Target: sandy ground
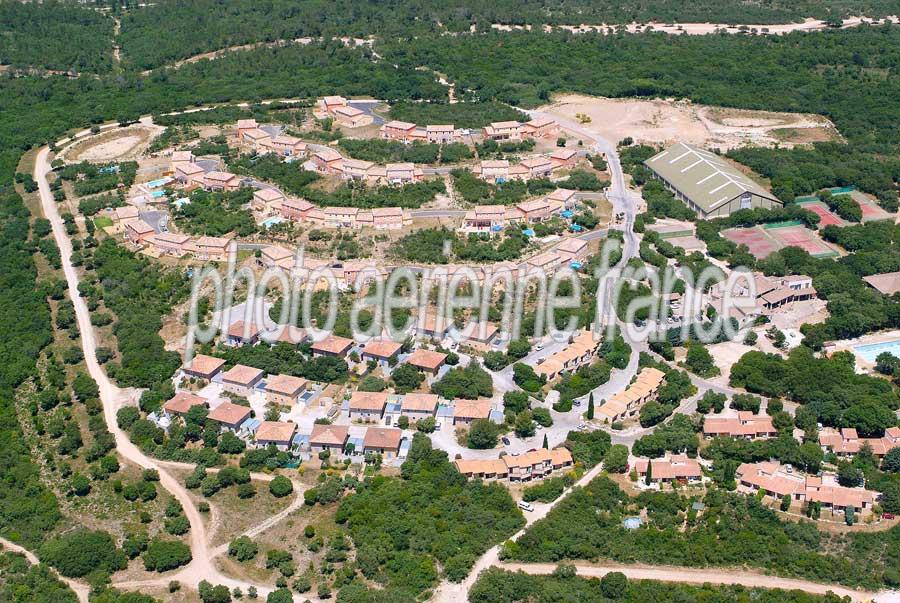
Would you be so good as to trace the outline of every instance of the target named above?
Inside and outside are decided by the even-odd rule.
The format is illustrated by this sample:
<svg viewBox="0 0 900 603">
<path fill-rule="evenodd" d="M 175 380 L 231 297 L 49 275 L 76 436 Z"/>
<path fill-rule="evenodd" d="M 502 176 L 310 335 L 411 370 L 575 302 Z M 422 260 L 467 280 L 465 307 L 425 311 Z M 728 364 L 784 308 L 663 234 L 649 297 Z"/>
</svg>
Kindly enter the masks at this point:
<svg viewBox="0 0 900 603">
<path fill-rule="evenodd" d="M 689 101 L 657 100 L 613 99 L 574 94 L 554 96 L 552 104 L 539 110 L 577 122 L 576 115 L 582 114 L 590 117 L 590 122 L 582 124 L 584 128 L 605 138 L 617 141 L 629 136 L 637 142 L 670 143 L 677 141 L 720 148 L 725 150 L 750 143 L 765 146 L 802 144 L 809 139 L 837 139 L 839 135 L 831 122 L 819 115 L 740 110 L 694 104 Z"/>
<path fill-rule="evenodd" d="M 111 131 L 91 137 L 83 142 L 79 143 L 68 149 L 64 153 L 66 161 L 75 162 L 83 161 L 96 162 L 135 159 L 139 157 L 147 147 L 154 137 L 164 129 L 157 126 L 148 126 L 140 125 Z"/>
<path fill-rule="evenodd" d="M 733 25 L 718 23 L 671 23 L 665 24 L 656 22 L 619 24 L 597 24 L 563 25 L 556 27 L 548 25 L 540 26 L 545 31 L 551 31 L 555 29 L 562 29 L 574 33 L 598 33 L 609 35 L 623 29 L 630 33 L 650 31 L 679 35 L 709 35 L 723 32 L 733 34 L 749 33 L 763 35 L 782 35 L 797 31 L 819 31 L 829 28 L 824 21 L 808 18 L 800 22 L 781 24 L 747 24 Z M 508 25 L 495 23 L 490 26 L 497 31 L 532 30 L 532 25 Z M 855 27 L 874 20 L 866 17 L 849 17 L 843 20 L 842 28 Z M 881 21 L 900 22 L 897 16 L 889 16 Z"/>
</svg>

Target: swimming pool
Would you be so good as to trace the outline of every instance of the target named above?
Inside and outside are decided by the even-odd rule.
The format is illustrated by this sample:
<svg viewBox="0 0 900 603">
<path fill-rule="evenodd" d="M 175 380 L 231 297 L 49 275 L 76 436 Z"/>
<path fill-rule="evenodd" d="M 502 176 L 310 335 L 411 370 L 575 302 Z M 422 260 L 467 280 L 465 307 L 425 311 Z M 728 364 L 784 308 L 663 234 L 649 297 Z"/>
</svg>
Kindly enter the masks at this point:
<svg viewBox="0 0 900 603">
<path fill-rule="evenodd" d="M 864 360 L 871 363 L 875 363 L 877 356 L 882 353 L 887 352 L 900 359 L 900 339 L 893 341 L 855 346 L 853 348 L 855 354 Z"/>
<path fill-rule="evenodd" d="M 260 223 L 268 229 L 274 225 L 284 222 L 284 218 L 278 216 L 274 216 L 269 218 Z"/>
<path fill-rule="evenodd" d="M 166 177 L 159 179 L 150 181 L 146 184 L 150 188 L 157 188 L 166 185 L 174 180 L 170 177 Z"/>
<path fill-rule="evenodd" d="M 165 195 L 165 191 L 154 191 L 149 194 L 153 198 L 159 198 L 164 196 Z"/>
</svg>

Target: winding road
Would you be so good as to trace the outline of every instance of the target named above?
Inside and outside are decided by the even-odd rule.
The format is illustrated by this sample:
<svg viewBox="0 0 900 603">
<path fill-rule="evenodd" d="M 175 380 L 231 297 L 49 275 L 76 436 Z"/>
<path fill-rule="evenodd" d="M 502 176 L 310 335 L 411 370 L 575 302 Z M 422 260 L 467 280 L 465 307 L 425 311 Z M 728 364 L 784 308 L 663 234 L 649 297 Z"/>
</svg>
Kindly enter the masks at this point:
<svg viewBox="0 0 900 603">
<path fill-rule="evenodd" d="M 62 265 L 78 322 L 85 361 L 89 373 L 99 386 L 105 420 L 122 457 L 141 467 L 158 470 L 161 485 L 180 502 L 191 526 L 189 542 L 193 560 L 184 567 L 156 578 L 115 583 L 116 588 L 135 589 L 164 587 L 173 579 L 195 589 L 202 580 L 244 590 L 253 585 L 263 597 L 273 590 L 269 587 L 233 579 L 220 573 L 214 563 L 215 557 L 227 552 L 227 545 L 210 546 L 211 539 L 202 517 L 185 487 L 166 470 L 176 464 L 155 460 L 143 454 L 117 425 L 116 414 L 120 407 L 136 404 L 140 392 L 132 389 L 120 389 L 112 383 L 97 361 L 95 351 L 97 345 L 87 306 L 78 291 L 79 276 L 71 261 L 72 246 L 52 195 L 48 181 L 50 150 L 45 147 L 37 154 L 34 177 L 38 183 L 44 216 L 49 220 L 60 252 Z M 690 583 L 738 584 L 770 588 L 796 588 L 820 595 L 828 590 L 859 600 L 871 598 L 872 594 L 800 580 L 761 575 L 741 570 L 672 568 L 653 566 L 577 565 L 578 574 L 597 577 L 609 571 L 623 571 L 628 577 Z M 625 213 L 623 257 L 626 261 L 637 254 L 639 242 L 633 228 L 640 196 L 626 187 L 615 145 L 585 130 L 573 122 L 553 116 L 562 127 L 593 141 L 591 148 L 606 155 L 612 179 L 608 197 L 616 211 Z M 552 573 L 554 566 L 547 564 L 501 564 L 499 557 L 501 544 L 490 549 L 478 559 L 466 579 L 462 583 L 441 582 L 432 596 L 432 601 L 454 603 L 464 601 L 481 571 L 495 565 L 536 574 Z M 245 531 L 246 535 L 255 536 L 274 526 L 303 504 L 302 488 L 295 483 L 296 497 L 287 508 Z M 511 538 L 516 539 L 532 524 L 547 515 L 570 492 L 571 488 L 551 503 L 534 505 L 536 511 L 526 514 L 526 527 Z M 637 369 L 637 355 L 641 348 L 639 342 L 632 342 L 632 356 L 626 369 L 617 373 L 616 381 L 627 382 Z M 583 475 L 573 487 L 583 487 L 603 470 L 599 464 Z M 9 548 L 23 552 L 33 562 L 37 561 L 35 556 L 10 543 L 2 542 Z M 319 603 L 315 597 L 294 595 L 294 600 Z M 87 587 L 76 582 L 72 587 L 81 598 Z M 702 382 L 699 389 L 719 389 L 716 385 Z M 625 442 L 640 436 L 628 433 L 619 438 Z M 546 115 L 537 111 L 530 111 L 532 118 Z M 65 141 L 87 135 L 86 130 Z M 688 399 L 683 405 L 695 404 L 696 399 Z"/>
<path fill-rule="evenodd" d="M 246 590 L 251 584 L 222 575 L 213 562 L 217 549 L 210 549 L 210 540 L 202 517 L 183 484 L 171 475 L 162 463 L 145 455 L 131 441 L 128 435 L 117 424 L 116 413 L 120 407 L 136 404 L 140 392 L 133 389 L 122 389 L 113 384 L 97 361 L 95 335 L 86 303 L 78 290 L 79 276 L 71 261 L 72 246 L 59 213 L 47 180 L 47 174 L 51 171 L 48 147 L 43 147 L 35 159 L 34 178 L 38 183 L 43 213 L 50 222 L 60 253 L 62 266 L 78 323 L 85 364 L 90 375 L 98 385 L 107 427 L 114 437 L 118 453 L 127 460 L 143 468 L 156 470 L 159 474 L 161 486 L 179 501 L 190 524 L 189 541 L 192 557 L 191 562 L 177 571 L 152 580 L 118 583 L 117 588 L 162 587 L 175 580 L 196 589 L 201 581 L 205 580 L 213 584 L 224 584 L 231 589 L 237 587 Z M 268 586 L 253 584 L 261 595 L 265 596 L 274 589 Z M 303 601 L 311 597 L 298 597 L 296 601 Z M 302 502 L 302 492 L 297 496 Z"/>
</svg>

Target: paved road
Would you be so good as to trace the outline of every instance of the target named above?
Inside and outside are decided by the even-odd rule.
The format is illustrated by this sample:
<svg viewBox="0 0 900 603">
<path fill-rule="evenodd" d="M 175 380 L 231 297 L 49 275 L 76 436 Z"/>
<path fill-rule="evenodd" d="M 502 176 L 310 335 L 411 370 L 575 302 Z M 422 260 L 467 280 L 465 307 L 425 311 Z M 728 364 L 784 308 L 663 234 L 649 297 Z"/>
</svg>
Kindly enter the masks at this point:
<svg viewBox="0 0 900 603">
<path fill-rule="evenodd" d="M 377 125 L 381 125 L 384 123 L 384 119 L 373 110 L 383 101 L 375 100 L 349 100 L 348 104 L 353 107 L 362 111 L 373 118 L 373 124 Z"/>
<path fill-rule="evenodd" d="M 800 590 L 812 594 L 823 595 L 832 592 L 842 597 L 848 596 L 853 601 L 869 601 L 877 596 L 875 592 L 860 591 L 836 585 L 822 584 L 800 579 L 770 576 L 743 569 L 721 569 L 642 565 L 638 564 L 632 565 L 613 564 L 589 565 L 575 564 L 577 575 L 588 577 L 601 577 L 610 572 L 622 572 L 630 579 L 647 580 L 693 584 L 739 585 L 751 588 L 763 588 L 791 590 Z M 542 575 L 551 574 L 557 566 L 549 563 L 500 563 L 501 568 L 511 571 L 522 571 L 529 574 Z"/>
</svg>

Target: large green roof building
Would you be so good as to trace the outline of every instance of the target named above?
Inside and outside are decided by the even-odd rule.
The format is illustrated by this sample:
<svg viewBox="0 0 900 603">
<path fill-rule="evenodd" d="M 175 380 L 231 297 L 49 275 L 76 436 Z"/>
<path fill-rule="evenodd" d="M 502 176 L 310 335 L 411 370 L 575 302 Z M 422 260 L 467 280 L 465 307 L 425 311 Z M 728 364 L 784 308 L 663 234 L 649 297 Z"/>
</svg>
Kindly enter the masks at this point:
<svg viewBox="0 0 900 603">
<path fill-rule="evenodd" d="M 676 197 L 698 213 L 699 217 L 706 219 L 726 216 L 740 209 L 781 207 L 783 203 L 767 190 L 744 174 L 728 161 L 714 153 L 683 143 L 677 143 L 643 162 L 653 173 Z"/>
</svg>

